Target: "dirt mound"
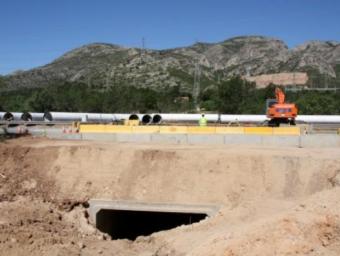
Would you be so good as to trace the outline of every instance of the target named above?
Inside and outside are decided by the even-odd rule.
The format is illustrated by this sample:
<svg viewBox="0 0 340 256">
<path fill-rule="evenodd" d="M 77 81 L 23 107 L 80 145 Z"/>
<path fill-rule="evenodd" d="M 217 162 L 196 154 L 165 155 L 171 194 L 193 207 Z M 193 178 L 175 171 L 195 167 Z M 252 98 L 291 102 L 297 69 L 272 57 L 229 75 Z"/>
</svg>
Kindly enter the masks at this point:
<svg viewBox="0 0 340 256">
<path fill-rule="evenodd" d="M 236 147 L 189 146 L 117 144 L 88 142 L 58 141 L 24 138 L 0 144 L 0 255 L 186 255 L 340 255 L 340 249 L 340 187 L 340 151 L 336 149 L 311 149 Z M 158 232 L 146 237 L 138 237 L 135 241 L 123 240 L 110 240 L 109 236 L 99 232 L 90 223 L 87 212 L 87 200 L 92 198 L 104 199 L 135 200 L 145 202 L 209 204 L 219 205 L 221 209 L 217 216 L 186 226 L 181 226 L 171 230 Z"/>
</svg>

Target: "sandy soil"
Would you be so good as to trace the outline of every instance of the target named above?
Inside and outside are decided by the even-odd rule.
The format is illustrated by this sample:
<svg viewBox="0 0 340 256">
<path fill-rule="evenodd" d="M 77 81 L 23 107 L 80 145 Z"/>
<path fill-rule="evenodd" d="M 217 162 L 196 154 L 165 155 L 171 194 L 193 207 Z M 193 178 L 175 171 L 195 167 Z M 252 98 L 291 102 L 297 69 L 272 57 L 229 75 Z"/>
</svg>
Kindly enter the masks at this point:
<svg viewBox="0 0 340 256">
<path fill-rule="evenodd" d="M 0 255 L 196 255 L 222 255 L 226 256 L 257 255 L 340 255 L 340 149 L 259 148 L 253 147 L 194 146 L 98 143 L 79 141 L 57 141 L 41 139 L 21 138 L 0 143 Z M 156 233 L 145 237 L 138 237 L 135 241 L 123 240 L 111 240 L 109 236 L 96 230 L 90 222 L 87 212 L 89 198 L 131 200 L 150 202 L 215 204 L 222 206 L 218 215 L 194 224 Z"/>
</svg>

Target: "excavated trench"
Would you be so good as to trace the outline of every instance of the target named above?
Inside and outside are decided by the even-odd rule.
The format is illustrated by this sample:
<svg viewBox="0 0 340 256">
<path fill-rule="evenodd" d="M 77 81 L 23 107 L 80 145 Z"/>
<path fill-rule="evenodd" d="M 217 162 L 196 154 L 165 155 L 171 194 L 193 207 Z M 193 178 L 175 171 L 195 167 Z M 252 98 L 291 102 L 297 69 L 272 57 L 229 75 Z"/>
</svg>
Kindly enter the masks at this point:
<svg viewBox="0 0 340 256">
<path fill-rule="evenodd" d="M 307 230 L 325 226 L 325 232 L 333 234 L 339 230 L 337 225 L 338 217 L 331 212 L 325 218 L 319 216 L 315 225 L 312 213 L 319 203 L 323 206 L 314 211 L 320 214 L 334 206 L 338 196 L 331 194 L 340 184 L 340 162 L 338 149 L 261 148 L 247 147 L 182 146 L 174 145 L 116 144 L 95 142 L 75 141 L 57 141 L 41 139 L 20 138 L 0 143 L 0 183 L 1 193 L 0 202 L 4 205 L 0 212 L 1 229 L 0 236 L 0 249 L 19 248 L 21 241 L 25 241 L 26 251 L 33 250 L 37 255 L 45 253 L 40 251 L 45 245 L 37 245 L 33 249 L 34 237 L 41 232 L 46 237 L 46 248 L 63 239 L 68 239 L 78 246 L 75 237 L 88 237 L 92 244 L 97 235 L 90 232 L 94 228 L 107 234 L 113 239 L 125 239 L 134 240 L 140 236 L 160 237 L 159 246 L 164 246 L 161 241 L 168 244 L 164 255 L 171 255 L 171 251 L 180 248 L 180 252 L 172 255 L 183 255 L 201 245 L 208 246 L 221 242 L 221 248 L 231 240 L 231 233 L 241 244 L 249 244 L 249 250 L 254 249 L 253 244 L 265 243 L 270 244 L 270 239 L 282 239 L 299 235 L 298 227 L 303 227 L 301 234 L 308 236 L 314 233 Z M 89 218 L 83 221 L 84 213 L 76 215 L 76 207 L 72 210 L 60 210 L 58 202 L 65 200 L 80 202 L 89 202 L 89 208 L 91 212 L 91 198 L 116 202 L 114 206 L 102 204 L 89 214 Z M 260 235 L 250 233 L 249 237 L 260 238 L 253 243 L 249 243 L 241 234 L 256 230 L 256 222 L 259 218 L 264 233 Z M 209 248 L 201 248 L 191 255 L 209 255 Z M 274 213 L 282 212 L 282 216 L 292 209 L 292 213 L 276 221 Z M 19 206 L 6 215 L 6 206 L 15 203 Z M 33 220 L 43 205 L 48 205 L 39 219 Z M 299 219 L 292 219 L 295 213 L 303 214 L 308 207 L 308 213 Z M 13 237 L 18 240 L 18 246 L 9 243 Z M 201 208 L 202 204 L 212 206 L 211 211 Z M 32 210 L 28 209 L 31 201 L 38 206 Z M 232 255 L 222 250 L 214 255 Z M 140 247 L 134 255 L 141 253 L 145 248 Z M 26 208 L 22 208 L 24 198 L 27 198 Z M 195 224 L 191 227 L 175 228 L 184 225 Z M 244 253 L 240 248 L 240 253 L 234 255 L 253 255 Z M 16 237 L 20 234 L 27 234 L 27 238 Z M 48 222 L 44 223 L 46 216 L 52 216 Z M 118 241 L 114 246 L 126 246 Z M 280 234 L 291 230 L 295 233 Z M 12 218 L 12 224 L 4 224 Z M 300 237 L 298 241 L 304 241 L 305 237 Z M 29 233 L 36 228 L 32 237 Z M 134 202 L 127 205 L 120 202 Z M 329 225 L 334 227 L 334 231 L 329 229 Z M 155 241 L 153 251 L 158 246 Z M 313 237 L 311 245 L 316 243 Z M 278 230 L 270 229 L 278 226 Z"/>
</svg>

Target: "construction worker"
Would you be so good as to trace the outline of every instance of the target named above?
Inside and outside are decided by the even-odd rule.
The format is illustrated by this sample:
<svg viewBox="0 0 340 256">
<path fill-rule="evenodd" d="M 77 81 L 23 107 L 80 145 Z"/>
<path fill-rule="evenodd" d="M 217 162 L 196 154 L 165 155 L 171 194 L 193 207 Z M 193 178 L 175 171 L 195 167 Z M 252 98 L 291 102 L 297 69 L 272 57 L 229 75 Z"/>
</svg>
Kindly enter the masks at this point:
<svg viewBox="0 0 340 256">
<path fill-rule="evenodd" d="M 207 126 L 207 119 L 205 118 L 205 114 L 202 114 L 200 120 L 199 118 L 199 122 L 198 122 L 200 127 L 204 127 Z"/>
</svg>

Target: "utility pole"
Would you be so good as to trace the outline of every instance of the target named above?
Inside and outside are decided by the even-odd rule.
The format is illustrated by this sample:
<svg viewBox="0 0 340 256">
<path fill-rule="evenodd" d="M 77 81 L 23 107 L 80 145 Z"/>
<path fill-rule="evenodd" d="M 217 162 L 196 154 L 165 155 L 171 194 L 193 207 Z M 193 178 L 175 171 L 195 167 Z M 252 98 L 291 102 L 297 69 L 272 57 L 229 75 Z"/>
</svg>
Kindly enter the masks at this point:
<svg viewBox="0 0 340 256">
<path fill-rule="evenodd" d="M 198 99 L 200 92 L 200 82 L 201 72 L 198 58 L 195 63 L 194 77 L 193 94 L 194 107 L 195 107 L 198 112 L 200 108 L 198 103 Z"/>
</svg>

